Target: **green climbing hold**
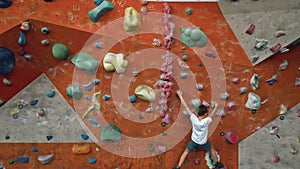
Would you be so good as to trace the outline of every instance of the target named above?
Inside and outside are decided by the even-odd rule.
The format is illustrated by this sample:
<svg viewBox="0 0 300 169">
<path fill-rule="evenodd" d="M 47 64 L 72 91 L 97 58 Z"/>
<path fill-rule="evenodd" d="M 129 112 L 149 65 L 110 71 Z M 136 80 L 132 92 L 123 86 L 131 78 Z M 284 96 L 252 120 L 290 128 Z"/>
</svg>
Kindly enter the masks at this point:
<svg viewBox="0 0 300 169">
<path fill-rule="evenodd" d="M 9 164 L 12 164 L 16 161 L 12 159 L 10 161 L 9 159 Z"/>
<path fill-rule="evenodd" d="M 71 61 L 76 67 L 85 71 L 89 74 L 91 75 L 95 73 L 99 63 L 98 62 L 97 60 L 88 54 L 84 53 L 79 53 L 75 55 L 71 60 Z"/>
<path fill-rule="evenodd" d="M 150 152 L 154 152 L 155 149 L 152 147 L 150 147 L 149 150 Z"/>
<path fill-rule="evenodd" d="M 180 33 L 181 31 L 180 38 L 181 42 L 185 45 L 190 47 L 194 47 L 196 46 L 201 47 L 205 46 L 208 40 L 208 39 L 205 33 L 201 31 L 199 27 L 190 27 L 188 28 L 180 27 Z"/>
<path fill-rule="evenodd" d="M 93 9 L 94 10 L 89 11 L 88 15 L 90 19 L 94 22 L 97 22 L 100 17 L 104 15 L 108 12 L 114 9 L 114 4 L 109 1 L 103 1 L 100 5 Z"/>
<path fill-rule="evenodd" d="M 77 84 L 73 84 L 75 85 L 69 85 L 66 90 L 66 94 L 70 97 L 74 98 L 76 100 L 80 100 L 83 94 L 82 90 L 81 90 L 79 85 Z"/>
<path fill-rule="evenodd" d="M 255 44 L 254 48 L 259 51 L 266 49 L 268 44 L 268 41 L 263 39 L 257 39 L 255 43 Z"/>
<path fill-rule="evenodd" d="M 61 60 L 66 59 L 70 56 L 70 52 L 68 48 L 65 45 L 61 43 L 57 43 L 53 45 L 52 49 L 52 53 L 55 58 Z"/>
<path fill-rule="evenodd" d="M 116 125 L 112 124 L 107 124 L 109 125 L 106 125 L 101 129 L 100 134 L 100 139 L 105 142 L 112 141 L 112 142 L 116 142 L 120 141 L 122 137 L 122 133 L 121 131 Z"/>
<path fill-rule="evenodd" d="M 187 8 L 189 9 L 186 9 L 186 13 L 187 15 L 191 15 L 193 12 L 191 8 Z"/>
<path fill-rule="evenodd" d="M 180 77 L 182 79 L 186 79 L 187 77 L 187 73 L 183 72 L 181 72 Z"/>
<path fill-rule="evenodd" d="M 188 60 L 188 56 L 187 55 L 183 55 L 182 58 L 183 61 L 187 61 Z"/>
</svg>

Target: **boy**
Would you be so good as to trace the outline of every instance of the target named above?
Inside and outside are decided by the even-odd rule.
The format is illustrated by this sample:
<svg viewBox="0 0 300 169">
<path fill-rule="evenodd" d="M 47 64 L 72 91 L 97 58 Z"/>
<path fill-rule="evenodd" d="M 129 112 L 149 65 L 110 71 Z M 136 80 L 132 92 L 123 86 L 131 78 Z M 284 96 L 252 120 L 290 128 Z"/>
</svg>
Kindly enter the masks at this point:
<svg viewBox="0 0 300 169">
<path fill-rule="evenodd" d="M 211 122 L 212 121 L 211 116 L 215 113 L 217 105 L 215 107 L 213 111 L 210 116 L 207 117 L 207 112 L 208 112 L 207 108 L 203 105 L 199 106 L 198 116 L 197 116 L 190 110 L 182 96 L 182 91 L 176 91 L 177 94 L 190 117 L 190 119 L 192 123 L 192 134 L 190 142 L 189 142 L 187 147 L 183 153 L 182 154 L 178 163 L 177 167 L 173 168 L 174 169 L 180 169 L 180 168 L 189 152 L 194 150 L 198 147 L 210 152 L 210 156 L 211 156 L 214 162 L 214 168 L 220 168 L 224 165 L 218 162 L 216 152 L 209 142 L 207 140 L 208 131 L 208 127 Z"/>
</svg>

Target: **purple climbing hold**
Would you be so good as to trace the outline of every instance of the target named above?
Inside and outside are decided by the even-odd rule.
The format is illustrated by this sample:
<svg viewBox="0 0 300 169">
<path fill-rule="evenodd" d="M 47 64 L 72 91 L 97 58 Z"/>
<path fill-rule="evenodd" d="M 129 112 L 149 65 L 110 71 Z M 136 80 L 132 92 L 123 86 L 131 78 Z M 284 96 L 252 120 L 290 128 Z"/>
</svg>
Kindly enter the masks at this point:
<svg viewBox="0 0 300 169">
<path fill-rule="evenodd" d="M 300 87 L 300 78 L 296 78 L 295 85 L 295 86 Z"/>
<path fill-rule="evenodd" d="M 288 61 L 286 60 L 284 60 L 279 66 L 279 70 L 281 71 L 286 69 L 288 65 Z"/>
<path fill-rule="evenodd" d="M 209 50 L 205 52 L 205 55 L 208 57 L 212 58 L 216 58 L 216 54 L 212 51 Z"/>
<path fill-rule="evenodd" d="M 276 74 L 274 75 L 269 79 L 265 81 L 270 85 L 274 84 L 277 80 L 277 74 Z"/>
<path fill-rule="evenodd" d="M 194 161 L 195 165 L 200 165 L 200 158 L 196 158 Z"/>
<path fill-rule="evenodd" d="M 227 107 L 229 111 L 232 111 L 236 109 L 236 106 L 234 102 L 229 102 Z"/>
<path fill-rule="evenodd" d="M 234 77 L 232 80 L 232 83 L 237 84 L 238 84 L 240 80 L 239 79 L 238 77 Z"/>
</svg>

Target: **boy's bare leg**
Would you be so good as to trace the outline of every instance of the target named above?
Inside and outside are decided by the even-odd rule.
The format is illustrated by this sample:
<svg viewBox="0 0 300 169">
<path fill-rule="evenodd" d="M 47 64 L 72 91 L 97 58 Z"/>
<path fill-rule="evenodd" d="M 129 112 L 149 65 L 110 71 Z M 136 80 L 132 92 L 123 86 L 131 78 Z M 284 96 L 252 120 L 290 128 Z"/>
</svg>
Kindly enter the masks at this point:
<svg viewBox="0 0 300 169">
<path fill-rule="evenodd" d="M 213 147 L 214 146 L 211 146 L 210 153 L 212 157 L 214 162 L 218 162 L 216 151 Z"/>
<path fill-rule="evenodd" d="M 184 161 L 189 153 L 189 150 L 186 148 L 184 152 L 182 154 L 179 161 L 178 166 L 181 167 Z"/>
</svg>

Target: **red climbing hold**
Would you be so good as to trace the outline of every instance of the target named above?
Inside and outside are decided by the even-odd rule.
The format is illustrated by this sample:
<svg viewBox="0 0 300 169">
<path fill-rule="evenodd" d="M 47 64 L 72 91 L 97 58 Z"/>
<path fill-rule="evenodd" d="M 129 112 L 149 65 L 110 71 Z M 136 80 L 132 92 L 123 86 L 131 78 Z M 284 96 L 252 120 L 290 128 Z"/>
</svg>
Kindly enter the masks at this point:
<svg viewBox="0 0 300 169">
<path fill-rule="evenodd" d="M 238 143 L 239 139 L 238 133 L 236 131 L 232 130 L 228 131 L 225 135 L 225 140 L 231 144 L 235 144 Z"/>
<path fill-rule="evenodd" d="M 255 27 L 255 25 L 254 24 L 250 24 L 247 30 L 246 31 L 247 34 L 252 35 L 254 31 Z"/>
</svg>

